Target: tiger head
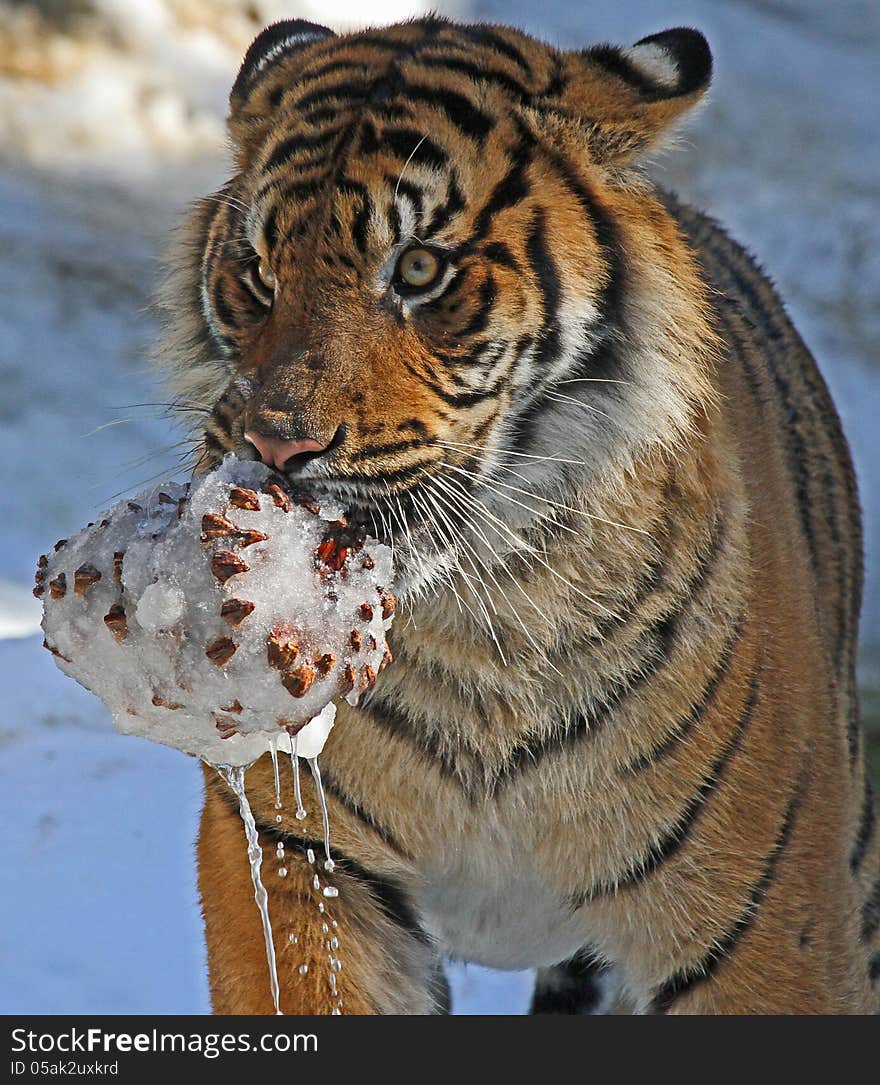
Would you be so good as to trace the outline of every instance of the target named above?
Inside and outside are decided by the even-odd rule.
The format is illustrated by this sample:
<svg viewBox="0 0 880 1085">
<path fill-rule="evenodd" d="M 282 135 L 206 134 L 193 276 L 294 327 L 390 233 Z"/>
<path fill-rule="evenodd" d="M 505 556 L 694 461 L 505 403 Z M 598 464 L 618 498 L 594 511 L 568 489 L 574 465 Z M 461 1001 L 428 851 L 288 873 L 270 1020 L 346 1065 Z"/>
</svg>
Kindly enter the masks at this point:
<svg viewBox="0 0 880 1085">
<path fill-rule="evenodd" d="M 228 451 L 272 464 L 304 489 L 338 498 L 397 546 L 402 582 L 412 590 L 448 566 L 477 512 L 509 530 L 528 530 L 547 495 L 565 496 L 597 477 L 628 470 L 643 455 L 673 450 L 686 440 L 712 398 L 711 353 L 703 287 L 687 248 L 638 165 L 705 92 L 712 61 L 704 37 L 689 28 L 665 31 L 624 49 L 604 45 L 565 53 L 508 28 L 428 19 L 343 36 L 297 19 L 265 29 L 249 48 L 231 92 L 229 126 L 235 157 L 235 175 L 220 191 L 198 204 L 164 297 L 168 329 L 164 347 L 182 405 L 207 413 L 200 461 L 212 466 Z"/>
</svg>

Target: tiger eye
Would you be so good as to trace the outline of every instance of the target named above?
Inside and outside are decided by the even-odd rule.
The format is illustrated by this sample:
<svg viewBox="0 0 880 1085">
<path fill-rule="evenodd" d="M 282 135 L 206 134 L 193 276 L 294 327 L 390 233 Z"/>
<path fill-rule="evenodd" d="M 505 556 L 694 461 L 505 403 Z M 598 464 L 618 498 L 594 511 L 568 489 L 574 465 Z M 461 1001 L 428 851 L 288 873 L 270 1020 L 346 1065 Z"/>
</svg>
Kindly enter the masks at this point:
<svg viewBox="0 0 880 1085">
<path fill-rule="evenodd" d="M 438 277 L 441 271 L 441 263 L 439 258 L 429 250 L 422 248 L 414 248 L 405 252 L 401 257 L 398 264 L 397 273 L 398 278 L 406 285 L 417 289 L 422 289 L 432 284 Z"/>
<path fill-rule="evenodd" d="M 274 292 L 276 285 L 276 278 L 272 270 L 264 260 L 260 259 L 257 269 L 257 274 L 262 284 L 269 290 Z"/>
</svg>

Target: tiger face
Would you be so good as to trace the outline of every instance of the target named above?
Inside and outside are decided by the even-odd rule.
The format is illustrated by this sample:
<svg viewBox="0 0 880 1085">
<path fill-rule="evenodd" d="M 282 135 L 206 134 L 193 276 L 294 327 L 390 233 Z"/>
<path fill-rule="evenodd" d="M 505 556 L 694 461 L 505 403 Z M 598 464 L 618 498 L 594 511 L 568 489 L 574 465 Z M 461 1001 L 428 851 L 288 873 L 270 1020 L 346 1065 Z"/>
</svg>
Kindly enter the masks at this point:
<svg viewBox="0 0 880 1085">
<path fill-rule="evenodd" d="M 667 31 L 624 51 L 606 46 L 565 54 L 511 29 L 426 20 L 344 36 L 302 21 L 274 24 L 249 49 L 231 94 L 230 126 L 237 171 L 226 186 L 200 204 L 165 305 L 172 314 L 167 343 L 183 403 L 209 410 L 201 461 L 210 467 L 229 450 L 244 458 L 264 457 L 303 489 L 337 498 L 396 548 L 403 591 L 424 586 L 454 567 L 462 546 L 480 545 L 474 522 L 493 525 L 493 555 L 551 516 L 548 499 L 560 506 L 583 480 L 625 471 L 645 452 L 675 448 L 711 397 L 708 374 L 711 337 L 702 314 L 702 288 L 686 249 L 634 162 L 699 98 L 708 83 L 711 63 L 703 37 L 693 31 Z"/>
</svg>

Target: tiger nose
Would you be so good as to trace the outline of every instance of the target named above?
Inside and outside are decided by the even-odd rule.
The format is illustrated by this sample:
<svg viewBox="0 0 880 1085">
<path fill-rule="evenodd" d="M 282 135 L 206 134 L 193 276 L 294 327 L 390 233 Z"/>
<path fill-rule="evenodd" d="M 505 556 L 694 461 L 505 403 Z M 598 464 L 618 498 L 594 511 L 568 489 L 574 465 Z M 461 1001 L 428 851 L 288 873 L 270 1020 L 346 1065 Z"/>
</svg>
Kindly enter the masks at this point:
<svg viewBox="0 0 880 1085">
<path fill-rule="evenodd" d="M 252 431 L 247 431 L 243 434 L 247 441 L 253 444 L 265 464 L 276 467 L 279 471 L 283 471 L 285 466 L 291 458 L 306 453 L 322 453 L 328 446 L 310 438 L 288 440 L 268 436 Z"/>
</svg>

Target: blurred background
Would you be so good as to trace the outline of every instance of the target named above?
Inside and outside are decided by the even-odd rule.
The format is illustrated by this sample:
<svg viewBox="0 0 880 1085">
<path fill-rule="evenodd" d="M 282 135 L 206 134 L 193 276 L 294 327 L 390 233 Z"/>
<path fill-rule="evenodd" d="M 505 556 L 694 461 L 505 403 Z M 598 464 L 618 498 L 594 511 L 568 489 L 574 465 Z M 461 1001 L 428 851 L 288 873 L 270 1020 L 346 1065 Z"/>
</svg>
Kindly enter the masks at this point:
<svg viewBox="0 0 880 1085">
<path fill-rule="evenodd" d="M 39 607 L 29 593 L 37 555 L 121 495 L 176 471 L 182 436 L 162 416 L 163 391 L 146 364 L 155 326 L 149 307 L 163 244 L 189 200 L 222 184 L 229 172 L 224 140 L 226 96 L 248 42 L 269 21 L 298 15 L 337 28 L 388 23 L 429 8 L 468 19 L 514 23 L 565 48 L 609 41 L 626 44 L 671 25 L 694 25 L 708 34 L 718 66 L 710 101 L 673 150 L 652 168 L 656 178 L 716 216 L 753 251 L 775 280 L 835 395 L 857 462 L 867 534 L 867 581 L 860 672 L 875 775 L 880 737 L 880 427 L 880 121 L 880 2 L 876 0 L 539 0 L 461 0 L 424 5 L 407 0 L 124 0 L 0 0 L 0 472 L 0 520 L 5 558 L 0 570 L 0 822 L 4 829 L 0 846 L 0 1013 L 201 1013 L 209 1010 L 192 849 L 200 803 L 200 773 L 191 758 L 115 733 L 101 704 L 61 675 L 40 646 Z M 523 1013 L 531 977 L 457 967 L 451 970 L 457 1013 Z"/>
</svg>

